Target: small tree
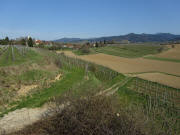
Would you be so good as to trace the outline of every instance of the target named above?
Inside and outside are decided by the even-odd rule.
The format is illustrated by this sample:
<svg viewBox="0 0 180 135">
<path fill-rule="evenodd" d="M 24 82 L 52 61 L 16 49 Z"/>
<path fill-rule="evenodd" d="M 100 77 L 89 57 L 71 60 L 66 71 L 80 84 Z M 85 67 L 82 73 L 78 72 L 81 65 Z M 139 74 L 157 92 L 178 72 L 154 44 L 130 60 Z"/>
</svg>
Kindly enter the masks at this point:
<svg viewBox="0 0 180 135">
<path fill-rule="evenodd" d="M 174 43 L 173 45 L 171 45 L 172 48 L 176 48 L 175 47 Z"/>
<path fill-rule="evenodd" d="M 9 38 L 7 36 L 4 40 L 4 44 L 8 45 L 9 43 Z"/>
<path fill-rule="evenodd" d="M 21 39 L 20 44 L 22 45 L 26 45 L 26 41 L 23 37 L 23 39 Z"/>
<path fill-rule="evenodd" d="M 98 42 L 96 42 L 95 45 L 95 47 L 99 47 Z"/>
<path fill-rule="evenodd" d="M 9 42 L 9 38 L 7 37 L 6 36 L 5 41 Z"/>
<path fill-rule="evenodd" d="M 90 52 L 89 46 L 85 45 L 84 44 L 80 50 L 82 54 L 89 54 Z"/>
<path fill-rule="evenodd" d="M 100 41 L 100 45 L 102 48 L 103 43 L 104 42 Z"/>
<path fill-rule="evenodd" d="M 88 42 L 85 44 L 89 47 L 90 47 L 90 43 Z"/>
<path fill-rule="evenodd" d="M 161 53 L 163 51 L 163 47 L 161 47 L 157 49 L 158 53 Z"/>
<path fill-rule="evenodd" d="M 28 39 L 28 45 L 29 47 L 33 47 L 33 41 L 31 37 Z"/>
</svg>

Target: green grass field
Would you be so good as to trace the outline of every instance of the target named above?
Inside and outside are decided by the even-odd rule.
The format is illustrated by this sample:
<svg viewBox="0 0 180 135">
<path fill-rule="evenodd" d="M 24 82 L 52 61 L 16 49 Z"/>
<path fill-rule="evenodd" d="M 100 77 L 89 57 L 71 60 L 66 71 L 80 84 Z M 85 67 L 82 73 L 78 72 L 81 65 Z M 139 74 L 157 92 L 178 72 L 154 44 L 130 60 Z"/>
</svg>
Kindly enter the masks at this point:
<svg viewBox="0 0 180 135">
<path fill-rule="evenodd" d="M 32 84 L 34 82 L 39 82 L 43 80 L 46 80 L 51 78 L 54 79 L 53 77 L 55 76 L 55 73 L 51 71 L 36 69 L 32 69 L 34 70 L 28 70 L 28 71 L 21 74 L 17 76 L 16 77 L 17 81 L 23 82 L 27 84 Z"/>
<path fill-rule="evenodd" d="M 103 47 L 95 48 L 94 50 L 99 53 L 103 53 L 116 56 L 131 58 L 141 57 L 147 55 L 151 54 L 155 54 L 158 53 L 158 49 L 162 47 L 158 45 L 120 45 L 118 46 L 111 46 Z"/>
</svg>

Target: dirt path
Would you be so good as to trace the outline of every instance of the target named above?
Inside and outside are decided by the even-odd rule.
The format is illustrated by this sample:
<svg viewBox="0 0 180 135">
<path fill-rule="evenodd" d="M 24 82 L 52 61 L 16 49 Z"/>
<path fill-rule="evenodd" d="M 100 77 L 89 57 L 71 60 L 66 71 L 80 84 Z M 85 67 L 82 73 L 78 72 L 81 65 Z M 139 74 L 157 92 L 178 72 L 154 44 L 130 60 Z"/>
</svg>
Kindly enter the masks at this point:
<svg viewBox="0 0 180 135">
<path fill-rule="evenodd" d="M 11 112 L 6 115 L 2 118 L 0 118 L 0 135 L 6 133 L 6 134 L 10 133 L 23 129 L 25 126 L 30 125 L 36 122 L 41 119 L 42 119 L 43 115 L 47 115 L 45 114 L 48 113 L 48 115 L 53 115 L 52 107 L 53 108 L 56 106 L 53 104 L 49 105 L 44 105 L 43 107 L 39 108 L 25 108 Z M 63 110 L 65 106 L 68 106 L 65 104 L 60 104 L 62 105 L 58 106 L 58 110 Z"/>
<path fill-rule="evenodd" d="M 74 57 L 84 60 L 88 61 L 105 66 L 110 68 L 118 72 L 126 74 L 128 73 L 147 72 L 162 72 L 174 75 L 179 75 L 180 77 L 180 63 L 176 63 L 167 61 L 159 61 L 141 58 L 126 58 L 120 57 L 104 54 L 99 53 L 99 54 L 88 55 L 78 56 L 73 53 L 70 51 L 64 51 L 64 52 L 67 56 Z M 151 76 L 148 74 L 140 75 L 139 77 L 145 78 L 152 81 L 157 82 L 164 84 L 169 85 L 176 88 L 180 88 L 180 86 L 177 82 L 180 80 L 179 77 L 167 75 L 159 73 L 160 74 L 151 74 Z M 59 50 L 57 53 L 61 53 Z M 148 75 L 147 76 L 147 77 L 144 76 Z M 161 79 L 156 79 L 159 78 Z"/>
<path fill-rule="evenodd" d="M 125 79 L 115 84 L 109 88 L 105 90 L 101 91 L 100 92 L 96 94 L 96 96 L 103 95 L 109 96 L 112 95 L 118 91 L 118 89 L 122 87 L 126 84 L 127 84 L 127 83 L 130 79 L 131 78 L 127 76 Z"/>
<path fill-rule="evenodd" d="M 28 125 L 33 123 L 39 120 L 40 120 L 41 117 L 43 113 L 45 113 L 48 109 L 47 107 L 43 107 L 41 108 L 29 109 L 25 108 L 11 112 L 6 115 L 2 118 L 0 118 L 0 134 L 7 133 L 9 133 L 20 130 L 21 129 Z"/>
</svg>

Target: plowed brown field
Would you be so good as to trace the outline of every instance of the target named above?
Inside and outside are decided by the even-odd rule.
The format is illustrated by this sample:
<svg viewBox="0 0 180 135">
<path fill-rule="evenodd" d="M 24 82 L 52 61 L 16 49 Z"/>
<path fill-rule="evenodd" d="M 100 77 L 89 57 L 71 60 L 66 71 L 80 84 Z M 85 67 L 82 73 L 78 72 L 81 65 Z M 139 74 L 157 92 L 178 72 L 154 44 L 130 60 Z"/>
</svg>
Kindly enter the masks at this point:
<svg viewBox="0 0 180 135">
<path fill-rule="evenodd" d="M 69 51 L 65 51 L 64 53 L 69 56 L 79 58 L 88 61 L 93 62 L 97 64 L 105 66 L 110 68 L 121 73 L 128 73 L 147 72 L 162 72 L 166 73 L 180 76 L 180 63 L 171 62 L 167 61 L 159 61 L 141 58 L 126 58 L 120 57 L 104 54 L 98 53 L 100 54 L 86 55 L 78 56 Z M 163 74 L 163 78 L 161 73 L 157 74 L 156 73 L 154 77 L 152 77 L 153 75 L 150 77 L 148 75 L 147 79 L 152 81 L 159 82 L 165 84 L 169 85 L 173 87 L 175 87 L 177 86 L 172 83 L 170 85 L 170 82 L 167 84 L 167 80 L 169 80 L 169 75 L 167 75 Z M 180 77 L 171 76 L 172 82 L 178 78 Z M 161 78 L 161 79 L 155 79 L 157 78 Z M 145 76 L 144 74 L 143 78 Z M 160 82 L 159 80 L 160 80 L 162 81 Z M 177 87 L 180 88 L 180 86 Z M 59 51 L 58 53 L 60 53 Z"/>
<path fill-rule="evenodd" d="M 180 88 L 180 77 L 179 77 L 168 75 L 163 74 L 159 73 L 145 73 L 143 74 L 138 74 L 137 76 L 146 80 L 148 80 L 161 83 L 162 84 L 170 86 L 176 88 Z"/>
<path fill-rule="evenodd" d="M 169 50 L 156 55 L 155 56 L 162 58 L 168 58 L 175 59 L 179 59 L 180 61 L 180 44 L 176 45 L 175 44 L 175 48 L 172 48 Z"/>
</svg>

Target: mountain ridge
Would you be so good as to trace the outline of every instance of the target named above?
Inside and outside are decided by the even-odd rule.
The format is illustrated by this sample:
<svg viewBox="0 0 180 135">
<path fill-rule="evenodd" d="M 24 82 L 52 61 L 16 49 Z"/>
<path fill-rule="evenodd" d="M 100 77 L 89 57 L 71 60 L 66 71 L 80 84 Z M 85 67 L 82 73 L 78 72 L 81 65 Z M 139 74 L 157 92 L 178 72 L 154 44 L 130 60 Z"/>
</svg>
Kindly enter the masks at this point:
<svg viewBox="0 0 180 135">
<path fill-rule="evenodd" d="M 108 41 L 113 41 L 120 42 L 124 40 L 127 40 L 131 42 L 162 42 L 173 41 L 180 38 L 180 35 L 177 35 L 169 33 L 164 33 L 148 34 L 144 33 L 140 34 L 130 33 L 129 34 L 116 36 L 109 36 L 93 38 L 85 38 L 87 39 L 79 38 L 63 38 L 55 40 L 53 41 L 56 42 L 67 43 L 71 43 L 86 42 L 84 41 L 89 42 L 97 42 L 105 40 Z"/>
</svg>

